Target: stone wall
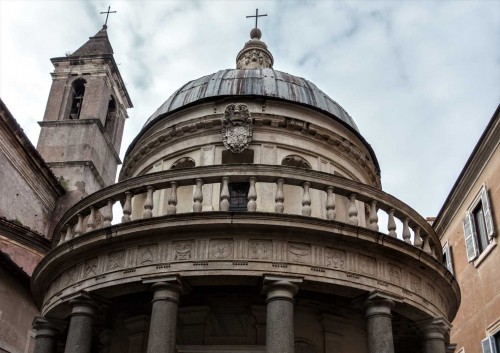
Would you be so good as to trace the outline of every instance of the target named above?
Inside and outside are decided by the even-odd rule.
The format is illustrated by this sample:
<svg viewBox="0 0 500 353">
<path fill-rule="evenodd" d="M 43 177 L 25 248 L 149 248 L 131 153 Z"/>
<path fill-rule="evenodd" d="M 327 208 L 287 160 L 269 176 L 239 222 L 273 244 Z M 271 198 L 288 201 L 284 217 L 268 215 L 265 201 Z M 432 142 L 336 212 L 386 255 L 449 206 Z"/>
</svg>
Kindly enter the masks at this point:
<svg viewBox="0 0 500 353">
<path fill-rule="evenodd" d="M 0 351 L 4 350 L 10 353 L 29 353 L 33 352 L 34 346 L 34 332 L 31 327 L 34 316 L 38 314 L 38 310 L 34 304 L 28 287 L 20 283 L 13 273 L 0 264 Z"/>
</svg>

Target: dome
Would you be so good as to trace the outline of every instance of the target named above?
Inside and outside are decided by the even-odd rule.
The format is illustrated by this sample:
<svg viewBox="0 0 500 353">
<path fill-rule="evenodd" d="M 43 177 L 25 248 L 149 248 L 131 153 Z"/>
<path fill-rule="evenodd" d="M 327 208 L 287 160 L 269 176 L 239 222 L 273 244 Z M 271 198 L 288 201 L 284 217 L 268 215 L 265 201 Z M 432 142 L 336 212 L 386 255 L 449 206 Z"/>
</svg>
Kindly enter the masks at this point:
<svg viewBox="0 0 500 353">
<path fill-rule="evenodd" d="M 255 96 L 288 101 L 314 108 L 332 115 L 358 132 L 358 128 L 349 114 L 337 103 L 312 83 L 303 78 L 269 68 L 258 68 L 254 69 L 225 69 L 186 83 L 164 102 L 146 122 L 145 126 L 168 113 L 188 105 L 215 97 L 219 98 L 229 96 Z"/>
</svg>

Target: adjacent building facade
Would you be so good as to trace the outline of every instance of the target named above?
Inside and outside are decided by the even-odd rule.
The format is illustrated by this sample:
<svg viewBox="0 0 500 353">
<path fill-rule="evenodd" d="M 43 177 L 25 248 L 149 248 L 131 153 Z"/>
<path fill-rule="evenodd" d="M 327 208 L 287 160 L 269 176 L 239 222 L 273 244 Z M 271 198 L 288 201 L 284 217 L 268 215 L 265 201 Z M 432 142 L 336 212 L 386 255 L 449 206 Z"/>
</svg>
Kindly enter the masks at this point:
<svg viewBox="0 0 500 353">
<path fill-rule="evenodd" d="M 500 253 L 497 247 L 500 221 L 500 152 L 499 148 L 500 138 L 500 107 L 494 114 L 461 173 L 433 225 L 440 237 L 444 248 L 445 262 L 449 270 L 453 272 L 461 288 L 462 298 L 461 306 L 453 323 L 450 339 L 457 344 L 457 353 L 493 353 L 500 352 L 500 278 L 498 274 L 500 263 Z"/>
</svg>

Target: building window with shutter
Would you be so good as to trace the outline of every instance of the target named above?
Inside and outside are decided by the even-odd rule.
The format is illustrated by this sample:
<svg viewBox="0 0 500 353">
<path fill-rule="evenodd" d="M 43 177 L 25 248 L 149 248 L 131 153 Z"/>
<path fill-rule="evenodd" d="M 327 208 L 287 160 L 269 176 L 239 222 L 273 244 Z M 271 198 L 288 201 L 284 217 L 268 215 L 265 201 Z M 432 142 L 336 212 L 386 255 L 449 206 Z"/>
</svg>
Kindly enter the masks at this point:
<svg viewBox="0 0 500 353">
<path fill-rule="evenodd" d="M 453 274 L 454 274 L 453 265 L 453 261 L 452 257 L 451 248 L 448 243 L 447 241 L 443 246 L 443 265 Z"/>
<path fill-rule="evenodd" d="M 478 195 L 469 208 L 463 222 L 465 243 L 468 261 L 471 262 L 477 259 L 477 258 L 486 256 L 496 243 L 494 240 L 494 235 L 495 237 L 491 206 L 488 195 L 488 191 L 485 185 L 483 185 Z"/>
<path fill-rule="evenodd" d="M 500 331 L 495 334 L 487 337 L 481 341 L 482 349 L 483 353 L 500 353 Z"/>
</svg>

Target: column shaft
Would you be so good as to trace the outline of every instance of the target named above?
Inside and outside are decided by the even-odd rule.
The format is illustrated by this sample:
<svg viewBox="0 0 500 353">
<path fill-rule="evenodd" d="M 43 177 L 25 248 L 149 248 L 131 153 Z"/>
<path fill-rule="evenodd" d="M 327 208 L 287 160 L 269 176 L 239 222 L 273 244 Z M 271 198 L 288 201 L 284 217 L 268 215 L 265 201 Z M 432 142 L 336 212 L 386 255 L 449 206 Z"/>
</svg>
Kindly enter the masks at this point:
<svg viewBox="0 0 500 353">
<path fill-rule="evenodd" d="M 36 316 L 33 322 L 33 327 L 37 332 L 35 336 L 35 344 L 34 353 L 56 353 L 57 339 L 60 332 L 60 325 L 55 323 L 52 319 L 48 319 L 42 316 Z"/>
<path fill-rule="evenodd" d="M 446 353 L 446 348 L 445 335 L 449 330 L 451 326 L 445 319 L 441 318 L 434 318 L 436 319 L 431 319 L 421 322 L 420 326 L 422 333 L 422 353 Z"/>
<path fill-rule="evenodd" d="M 96 308 L 95 304 L 89 300 L 85 299 L 76 299 L 69 302 L 73 306 L 70 321 L 68 335 L 65 348 L 64 353 L 91 353 L 92 342 L 93 324 Z"/>
<path fill-rule="evenodd" d="M 157 282 L 152 286 L 154 291 L 154 297 L 152 303 L 152 309 L 147 353 L 175 353 L 176 345 L 177 318 L 179 298 L 181 289 L 180 285 L 164 282 Z"/>
<path fill-rule="evenodd" d="M 366 311 L 365 315 L 367 324 L 368 344 L 368 353 L 394 353 L 394 348 L 392 326 L 392 319 L 391 310 L 394 304 L 391 300 L 379 298 L 369 299 L 366 303 Z"/>
<path fill-rule="evenodd" d="M 294 302 L 293 298 L 299 288 L 296 285 L 285 280 L 273 282 L 265 287 L 267 294 L 266 346 L 266 353 L 294 353 Z"/>
<path fill-rule="evenodd" d="M 52 337 L 40 337 L 36 336 L 35 340 L 36 340 L 35 344 L 34 353 L 55 353 L 56 351 L 56 340 Z"/>
<path fill-rule="evenodd" d="M 423 341 L 422 352 L 425 353 L 446 353 L 446 349 L 444 339 L 438 340 L 434 339 L 430 340 L 428 339 Z"/>
</svg>

